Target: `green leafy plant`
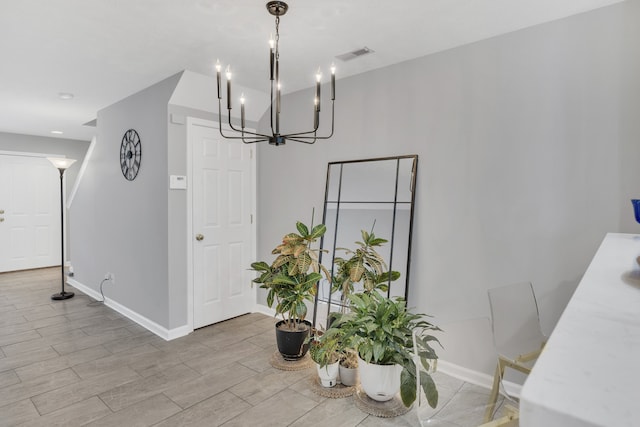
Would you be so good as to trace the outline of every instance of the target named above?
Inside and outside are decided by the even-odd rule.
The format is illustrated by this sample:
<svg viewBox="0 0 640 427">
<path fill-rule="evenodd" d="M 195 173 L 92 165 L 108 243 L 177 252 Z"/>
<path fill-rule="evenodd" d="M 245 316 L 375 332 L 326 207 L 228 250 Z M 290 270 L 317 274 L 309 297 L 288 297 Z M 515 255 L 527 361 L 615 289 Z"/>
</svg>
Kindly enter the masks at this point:
<svg viewBox="0 0 640 427">
<path fill-rule="evenodd" d="M 343 367 L 354 369 L 358 367 L 358 361 L 357 352 L 353 349 L 349 347 L 342 346 L 340 353 L 340 363 Z"/>
<path fill-rule="evenodd" d="M 405 406 L 409 406 L 416 400 L 416 366 L 412 355 L 417 352 L 422 368 L 420 375 L 420 384 L 426 395 L 429 405 L 436 408 L 438 397 L 436 385 L 429 374 L 430 362 L 437 359 L 436 351 L 429 345 L 433 342 L 439 343 L 437 338 L 426 333 L 430 331 L 439 331 L 440 329 L 424 319 L 425 315 L 411 313 L 407 309 L 403 298 L 387 298 L 377 292 L 354 294 L 350 296 L 350 312 L 336 314 L 336 320 L 324 335 L 341 334 L 347 339 L 344 343 L 356 349 L 360 357 L 368 363 L 381 364 L 397 364 L 402 366 L 400 395 Z M 414 333 L 416 337 L 414 348 Z"/>
<path fill-rule="evenodd" d="M 363 291 L 367 293 L 377 290 L 387 292 L 389 282 L 397 280 L 401 274 L 396 271 L 389 271 L 385 260 L 375 249 L 388 242 L 386 239 L 376 237 L 373 230 L 369 233 L 361 229 L 362 241 L 355 242 L 359 247 L 354 250 L 346 248 L 335 248 L 344 252 L 346 257 L 335 257 L 334 262 L 337 267 L 336 273 L 333 278 L 332 292 L 341 291 L 342 313 L 348 305 L 349 295 L 353 293 L 355 283 L 362 283 Z"/>
<path fill-rule="evenodd" d="M 322 335 L 316 335 L 310 339 L 309 346 L 309 352 L 313 361 L 317 363 L 322 367 L 339 361 L 340 353 L 340 346 L 339 339 L 335 336 L 328 336 L 324 334 Z"/>
<path fill-rule="evenodd" d="M 260 284 L 260 288 L 267 290 L 267 303 L 269 307 L 275 306 L 276 315 L 281 315 L 288 329 L 293 330 L 305 319 L 307 312 L 305 301 L 312 301 L 317 289 L 316 283 L 324 277 L 330 279 L 330 273 L 318 261 L 319 250 L 312 248 L 312 244 L 324 235 L 327 227 L 323 224 L 319 224 L 310 228 L 301 222 L 296 222 L 297 233 L 289 233 L 284 236 L 280 244 L 271 253 L 277 256 L 271 264 L 262 261 L 251 263 L 251 269 L 261 274 L 252 282 Z"/>
<path fill-rule="evenodd" d="M 357 368 L 357 352 L 351 347 L 343 329 L 339 327 L 331 327 L 326 331 L 316 330 L 314 335 L 307 340 L 310 344 L 310 351 L 312 359 L 323 366 L 329 363 L 333 363 L 338 360 L 342 366 L 353 368 Z M 315 351 L 316 357 L 312 349 L 315 344 L 318 348 Z M 330 354 L 331 357 L 326 356 Z"/>
</svg>

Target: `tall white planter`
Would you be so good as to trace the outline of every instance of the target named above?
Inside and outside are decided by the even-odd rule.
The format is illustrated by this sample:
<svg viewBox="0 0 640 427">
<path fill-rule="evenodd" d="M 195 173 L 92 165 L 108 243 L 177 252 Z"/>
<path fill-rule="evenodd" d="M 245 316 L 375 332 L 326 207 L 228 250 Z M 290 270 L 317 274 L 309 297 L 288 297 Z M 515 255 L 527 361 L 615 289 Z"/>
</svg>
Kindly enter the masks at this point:
<svg viewBox="0 0 640 427">
<path fill-rule="evenodd" d="M 326 365 L 321 368 L 320 364 L 316 363 L 316 367 L 322 386 L 327 387 L 334 387 L 337 383 L 337 379 L 339 371 L 339 362 L 334 362 L 336 363 Z"/>
<path fill-rule="evenodd" d="M 391 365 L 384 365 L 370 364 L 359 358 L 358 362 L 358 366 L 360 377 L 360 383 L 362 388 L 369 397 L 377 401 L 387 401 L 392 399 L 400 390 L 400 378 L 403 367 L 397 364 Z"/>
<path fill-rule="evenodd" d="M 345 386 L 355 386 L 358 381 L 358 368 L 348 368 L 340 364 L 339 369 L 339 374 L 340 382 Z"/>
</svg>

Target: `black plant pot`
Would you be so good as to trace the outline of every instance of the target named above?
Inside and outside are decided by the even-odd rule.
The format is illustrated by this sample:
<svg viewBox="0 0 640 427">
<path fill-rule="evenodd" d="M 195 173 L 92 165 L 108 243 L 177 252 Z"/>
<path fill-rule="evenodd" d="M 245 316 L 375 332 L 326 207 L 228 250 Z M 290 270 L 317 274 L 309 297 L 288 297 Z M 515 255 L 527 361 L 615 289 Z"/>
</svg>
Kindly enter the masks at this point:
<svg viewBox="0 0 640 427">
<path fill-rule="evenodd" d="M 304 343 L 311 330 L 311 323 L 306 320 L 296 324 L 297 326 L 294 330 L 280 329 L 279 326 L 285 324 L 284 320 L 277 322 L 276 325 L 276 338 L 278 350 L 285 360 L 296 360 L 305 356 L 308 350 L 309 345 Z M 306 325 L 306 328 L 302 329 L 302 325 Z"/>
</svg>

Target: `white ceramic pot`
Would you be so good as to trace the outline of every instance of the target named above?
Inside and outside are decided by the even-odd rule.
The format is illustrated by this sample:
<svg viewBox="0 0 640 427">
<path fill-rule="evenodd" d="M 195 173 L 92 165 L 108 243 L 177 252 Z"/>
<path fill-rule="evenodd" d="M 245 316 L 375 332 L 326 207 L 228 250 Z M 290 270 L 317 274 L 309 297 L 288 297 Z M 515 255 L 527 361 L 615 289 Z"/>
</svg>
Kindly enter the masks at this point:
<svg viewBox="0 0 640 427">
<path fill-rule="evenodd" d="M 357 384 L 357 380 L 358 368 L 348 368 L 341 365 L 339 367 L 340 381 L 343 385 L 348 386 L 353 386 Z"/>
<path fill-rule="evenodd" d="M 358 366 L 360 377 L 360 383 L 362 388 L 369 397 L 377 401 L 387 401 L 392 399 L 400 390 L 400 378 L 403 367 L 397 364 L 391 365 L 384 365 L 370 364 L 359 358 L 358 362 Z"/>
<path fill-rule="evenodd" d="M 317 370 L 322 386 L 327 387 L 334 387 L 337 383 L 337 379 L 339 371 L 339 362 L 334 362 L 336 363 L 326 365 L 322 368 L 317 362 L 316 365 Z"/>
</svg>

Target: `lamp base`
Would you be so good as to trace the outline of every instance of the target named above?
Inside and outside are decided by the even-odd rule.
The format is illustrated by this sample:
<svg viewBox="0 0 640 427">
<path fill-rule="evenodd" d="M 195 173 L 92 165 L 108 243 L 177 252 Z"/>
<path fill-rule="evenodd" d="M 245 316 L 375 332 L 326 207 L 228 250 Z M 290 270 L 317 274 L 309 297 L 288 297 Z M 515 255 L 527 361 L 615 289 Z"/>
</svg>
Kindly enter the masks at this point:
<svg viewBox="0 0 640 427">
<path fill-rule="evenodd" d="M 65 291 L 58 293 L 52 295 L 51 298 L 53 300 L 65 300 L 74 297 L 74 293 L 72 292 L 63 292 Z"/>
</svg>

